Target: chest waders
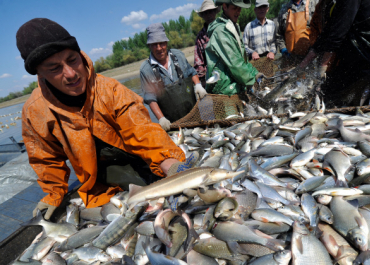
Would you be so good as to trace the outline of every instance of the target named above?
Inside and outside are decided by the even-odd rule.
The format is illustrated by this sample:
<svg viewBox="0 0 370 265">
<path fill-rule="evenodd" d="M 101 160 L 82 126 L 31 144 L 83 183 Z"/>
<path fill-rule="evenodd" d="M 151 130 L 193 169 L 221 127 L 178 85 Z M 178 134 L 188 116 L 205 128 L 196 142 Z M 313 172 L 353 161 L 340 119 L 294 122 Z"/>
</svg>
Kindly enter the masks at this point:
<svg viewBox="0 0 370 265">
<path fill-rule="evenodd" d="M 152 67 L 156 80 L 157 98 L 157 102 L 163 114 L 171 123 L 187 115 L 191 111 L 194 106 L 196 102 L 195 95 L 193 87 L 192 76 L 185 78 L 182 70 L 179 65 L 177 58 L 170 51 L 169 53 L 171 58 L 178 76 L 179 80 L 169 85 L 165 86 L 162 78 L 159 72 L 159 65 Z"/>
<path fill-rule="evenodd" d="M 97 182 L 113 186 L 120 186 L 123 190 L 128 191 L 129 189 L 129 184 L 133 184 L 141 186 L 144 186 L 162 178 L 152 173 L 145 161 L 139 157 L 128 153 L 120 149 L 110 145 L 95 137 L 94 138 L 96 147 L 98 167 Z"/>
</svg>

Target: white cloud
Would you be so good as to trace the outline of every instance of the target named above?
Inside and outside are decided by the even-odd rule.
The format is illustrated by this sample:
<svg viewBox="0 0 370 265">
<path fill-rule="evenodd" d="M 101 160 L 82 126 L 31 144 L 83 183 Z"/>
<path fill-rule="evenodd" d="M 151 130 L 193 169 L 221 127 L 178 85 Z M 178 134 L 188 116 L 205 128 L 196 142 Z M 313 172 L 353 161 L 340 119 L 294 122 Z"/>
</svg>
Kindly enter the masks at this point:
<svg viewBox="0 0 370 265">
<path fill-rule="evenodd" d="M 137 12 L 136 11 L 132 11 L 129 16 L 124 16 L 121 21 L 121 22 L 129 25 L 136 24 L 141 21 L 145 20 L 149 17 L 148 16 L 143 10 L 141 10 Z"/>
<path fill-rule="evenodd" d="M 125 37 L 121 39 L 124 40 L 128 41 L 129 39 L 129 37 Z"/>
<path fill-rule="evenodd" d="M 11 74 L 5 73 L 1 75 L 0 78 L 0 79 L 3 78 L 7 78 L 13 76 Z"/>
<path fill-rule="evenodd" d="M 22 59 L 21 55 L 17 56 L 16 55 L 15 59 L 18 60 Z"/>
<path fill-rule="evenodd" d="M 113 46 L 115 42 L 113 41 L 112 41 L 108 43 L 108 46 L 111 47 Z"/>
<path fill-rule="evenodd" d="M 200 8 L 199 7 L 197 4 L 189 3 L 188 4 L 174 8 L 170 8 L 165 10 L 160 14 L 153 14 L 150 18 L 151 21 L 155 20 L 166 19 L 166 20 L 171 19 L 179 19 L 177 18 L 181 15 L 185 17 L 189 17 L 192 11 L 192 10 Z"/>
<path fill-rule="evenodd" d="M 35 80 L 38 78 L 34 75 L 23 75 L 21 79 L 26 80 Z"/>
<path fill-rule="evenodd" d="M 135 29 L 140 29 L 145 28 L 145 25 L 144 24 L 136 23 L 138 24 L 134 24 L 131 26 Z"/>
<path fill-rule="evenodd" d="M 109 55 L 112 51 L 111 49 L 107 48 L 94 48 L 88 53 L 91 55 L 104 56 L 102 57 Z"/>
</svg>

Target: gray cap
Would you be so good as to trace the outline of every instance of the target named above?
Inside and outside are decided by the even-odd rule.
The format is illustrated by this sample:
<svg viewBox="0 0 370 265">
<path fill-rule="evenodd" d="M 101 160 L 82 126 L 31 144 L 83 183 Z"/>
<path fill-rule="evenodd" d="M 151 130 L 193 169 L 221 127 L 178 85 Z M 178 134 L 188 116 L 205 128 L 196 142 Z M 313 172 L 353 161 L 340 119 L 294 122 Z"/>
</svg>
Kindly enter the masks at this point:
<svg viewBox="0 0 370 265">
<path fill-rule="evenodd" d="M 150 25 L 149 25 L 146 30 L 147 30 L 147 44 L 157 43 L 164 42 L 168 42 L 169 40 L 166 35 L 165 30 L 162 24 L 163 23 L 155 23 Z"/>
<path fill-rule="evenodd" d="M 256 0 L 256 4 L 255 7 L 259 7 L 265 5 L 269 6 L 269 4 L 268 0 Z"/>
</svg>

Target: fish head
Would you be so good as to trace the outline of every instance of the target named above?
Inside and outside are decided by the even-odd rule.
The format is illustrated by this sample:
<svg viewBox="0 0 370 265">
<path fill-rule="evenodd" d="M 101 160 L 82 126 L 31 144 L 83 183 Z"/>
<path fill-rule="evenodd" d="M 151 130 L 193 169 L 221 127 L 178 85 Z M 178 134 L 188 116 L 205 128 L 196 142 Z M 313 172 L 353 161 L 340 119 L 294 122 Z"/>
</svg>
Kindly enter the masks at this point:
<svg viewBox="0 0 370 265">
<path fill-rule="evenodd" d="M 108 254 L 104 253 L 100 253 L 98 254 L 97 255 L 97 259 L 102 262 L 107 262 L 111 260 L 112 259 Z"/>
<path fill-rule="evenodd" d="M 278 264 L 288 264 L 292 256 L 291 251 L 289 250 L 281 250 L 283 251 L 279 251 L 274 254 L 274 259 L 277 263 Z"/>
<path fill-rule="evenodd" d="M 297 220 L 295 222 L 294 220 L 293 227 L 293 232 L 296 233 L 304 235 L 309 235 L 310 233 L 304 222 Z"/>
<path fill-rule="evenodd" d="M 206 182 L 214 183 L 217 182 L 221 181 L 225 179 L 229 179 L 237 176 L 241 174 L 245 174 L 245 172 L 235 171 L 230 171 L 222 169 L 214 169 L 207 175 L 207 179 Z"/>
<path fill-rule="evenodd" d="M 324 205 L 328 205 L 332 199 L 332 196 L 326 195 L 320 195 L 316 198 L 317 202 L 318 202 Z"/>
<path fill-rule="evenodd" d="M 359 227 L 355 227 L 355 228 L 349 231 L 348 234 L 348 238 L 356 247 L 362 251 L 366 251 L 368 246 L 368 233 Z"/>
</svg>

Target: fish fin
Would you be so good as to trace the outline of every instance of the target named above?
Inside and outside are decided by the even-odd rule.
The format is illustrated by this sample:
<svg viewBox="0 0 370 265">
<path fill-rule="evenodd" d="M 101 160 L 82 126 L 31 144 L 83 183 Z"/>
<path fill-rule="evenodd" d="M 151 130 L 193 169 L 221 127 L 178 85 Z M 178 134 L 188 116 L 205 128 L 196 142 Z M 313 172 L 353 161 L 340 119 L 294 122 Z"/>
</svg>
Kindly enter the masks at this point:
<svg viewBox="0 0 370 265">
<path fill-rule="evenodd" d="M 335 183 L 335 186 L 338 187 L 346 187 L 347 189 L 348 185 L 347 182 L 342 180 L 337 179 Z"/>
<path fill-rule="evenodd" d="M 339 249 L 339 247 L 335 239 L 332 235 L 329 235 L 329 241 L 331 245 L 335 247 L 339 251 L 338 247 Z"/>
<path fill-rule="evenodd" d="M 228 247 L 231 253 L 234 253 L 232 254 L 236 255 L 240 254 L 239 250 L 241 250 L 241 248 L 237 242 L 233 241 L 226 241 Z"/>
<path fill-rule="evenodd" d="M 334 265 L 335 264 L 341 259 L 345 257 L 346 256 L 342 256 L 345 254 L 345 246 L 343 245 L 339 247 L 337 253 L 337 254 L 334 258 L 334 263 L 335 261 Z"/>
<path fill-rule="evenodd" d="M 261 217 L 261 221 L 265 223 L 268 223 L 269 221 L 269 220 L 263 217 Z"/>
<path fill-rule="evenodd" d="M 362 217 L 355 217 L 355 220 L 360 228 L 360 229 L 365 230 L 369 231 L 367 230 L 369 229 L 366 221 L 361 214 L 360 212 L 360 216 Z"/>
<path fill-rule="evenodd" d="M 256 229 L 258 229 L 260 225 L 249 225 L 251 226 L 247 226 L 247 227 L 255 232 L 256 231 L 260 231 Z"/>
<path fill-rule="evenodd" d="M 282 240 L 271 238 L 272 239 L 267 239 L 266 246 L 267 247 L 271 249 L 272 250 L 277 251 L 284 250 L 285 246 L 285 242 Z"/>
<path fill-rule="evenodd" d="M 359 208 L 359 204 L 358 199 L 354 199 L 352 200 L 347 200 L 347 203 L 351 204 L 352 206 L 358 209 Z"/>
<path fill-rule="evenodd" d="M 302 255 L 303 253 L 303 249 L 302 240 L 301 236 L 298 236 L 294 239 L 295 243 L 295 244 L 298 250 Z"/>
<path fill-rule="evenodd" d="M 257 193 L 256 207 L 255 205 L 256 210 L 260 205 L 262 201 L 262 199 L 263 197 L 258 196 L 258 195 Z"/>
<path fill-rule="evenodd" d="M 271 237 L 271 236 L 264 233 L 259 230 L 255 229 L 257 230 L 254 230 L 255 234 L 261 237 L 269 239 L 273 239 L 273 237 Z"/>
<path fill-rule="evenodd" d="M 41 225 L 40 222 L 44 220 L 43 216 L 40 210 L 38 208 L 36 216 L 31 219 L 30 220 L 25 222 L 19 225 L 23 226 L 26 226 Z"/>
<path fill-rule="evenodd" d="M 130 198 L 139 192 L 142 188 L 143 187 L 133 184 L 129 184 L 129 198 Z"/>
</svg>

